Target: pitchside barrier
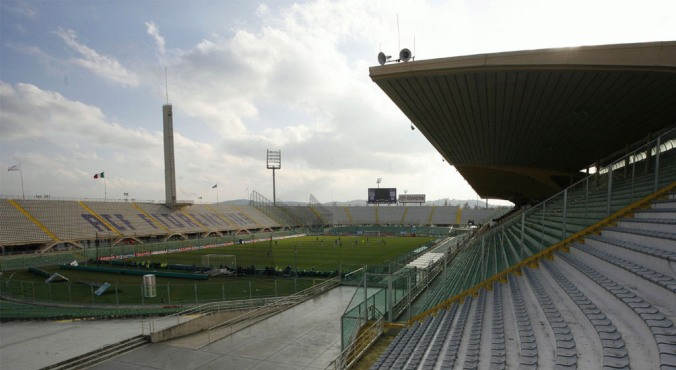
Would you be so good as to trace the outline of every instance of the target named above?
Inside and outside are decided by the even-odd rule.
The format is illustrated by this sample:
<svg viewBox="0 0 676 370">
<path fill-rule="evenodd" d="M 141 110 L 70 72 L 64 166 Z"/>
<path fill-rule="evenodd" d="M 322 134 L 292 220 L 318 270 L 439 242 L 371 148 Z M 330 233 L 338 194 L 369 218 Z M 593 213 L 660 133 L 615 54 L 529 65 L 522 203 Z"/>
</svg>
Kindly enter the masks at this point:
<svg viewBox="0 0 676 370">
<path fill-rule="evenodd" d="M 12 271 L 28 269 L 29 267 L 52 266 L 66 264 L 76 261 L 97 260 L 114 260 L 177 252 L 221 247 L 238 243 L 242 236 L 226 236 L 228 237 L 182 240 L 154 243 L 127 245 L 123 244 L 117 245 L 107 245 L 77 250 L 17 255 L 9 255 L 0 257 L 0 271 Z M 272 233 L 264 233 L 247 235 L 244 241 L 248 243 L 253 241 L 268 240 Z M 271 235 L 275 238 L 298 235 L 298 231 L 286 231 L 282 232 L 276 232 Z"/>
<path fill-rule="evenodd" d="M 113 268 L 81 265 L 76 266 L 70 265 L 60 265 L 59 269 L 99 272 L 112 274 L 135 275 L 140 275 L 142 276 L 151 273 L 157 276 L 164 277 L 198 280 L 208 280 L 209 275 L 204 274 L 186 273 L 182 273 L 163 271 L 158 271 L 154 270 L 150 271 L 146 270 Z"/>
<path fill-rule="evenodd" d="M 0 297 L 26 303 L 50 305 L 92 305 L 110 307 L 165 307 L 173 309 L 177 306 L 190 305 L 221 301 L 277 297 L 283 297 L 296 293 L 325 281 L 325 279 L 293 278 L 237 280 L 228 279 L 222 282 L 170 283 L 156 284 L 156 297 L 145 297 L 141 275 L 138 284 L 119 284 L 113 281 L 105 282 L 70 282 L 50 283 L 18 280 L 4 274 L 0 279 Z M 96 291 L 107 282 L 111 286 L 102 294 L 97 296 Z"/>
</svg>

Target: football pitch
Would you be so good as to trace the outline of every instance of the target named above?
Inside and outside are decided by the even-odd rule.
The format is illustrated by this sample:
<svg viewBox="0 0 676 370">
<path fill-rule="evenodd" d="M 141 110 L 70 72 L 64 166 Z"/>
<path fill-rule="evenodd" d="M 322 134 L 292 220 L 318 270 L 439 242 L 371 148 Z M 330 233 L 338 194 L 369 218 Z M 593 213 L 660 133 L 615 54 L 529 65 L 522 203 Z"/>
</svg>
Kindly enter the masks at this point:
<svg viewBox="0 0 676 370">
<path fill-rule="evenodd" d="M 305 236 L 274 240 L 266 240 L 253 243 L 246 243 L 216 248 L 135 258 L 136 261 L 146 261 L 160 263 L 175 264 L 202 265 L 202 256 L 209 254 L 235 255 L 237 266 L 247 267 L 254 266 L 258 269 L 269 267 L 283 268 L 287 266 L 301 270 L 332 271 L 338 270 L 340 265 L 352 266 L 375 265 L 394 259 L 435 239 L 426 237 L 409 237 L 323 236 Z"/>
<path fill-rule="evenodd" d="M 186 265 L 203 266 L 204 255 L 219 256 L 235 256 L 237 266 L 246 269 L 246 273 L 235 276 L 212 276 L 207 280 L 197 280 L 157 276 L 157 294 L 154 298 L 144 296 L 142 276 L 108 272 L 65 270 L 57 266 L 47 266 L 39 268 L 50 274 L 57 272 L 68 278 L 68 282 L 46 283 L 44 277 L 28 271 L 20 271 L 2 279 L 3 290 L 24 301 L 41 302 L 63 302 L 72 304 L 143 305 L 192 304 L 223 300 L 233 300 L 285 296 L 313 286 L 340 271 L 344 274 L 366 265 L 373 266 L 395 259 L 433 241 L 430 237 L 303 236 L 250 242 L 244 239 L 239 243 L 221 247 L 139 257 L 124 260 L 125 266 L 116 265 L 121 269 L 141 270 L 142 274 L 151 274 L 155 271 L 167 271 L 166 265 Z M 106 282 L 111 287 L 102 294 L 96 294 L 97 289 Z M 98 264 L 88 261 L 87 266 L 114 267 L 107 263 Z M 161 264 L 166 267 L 154 269 Z M 266 273 L 273 270 L 277 273 Z"/>
</svg>

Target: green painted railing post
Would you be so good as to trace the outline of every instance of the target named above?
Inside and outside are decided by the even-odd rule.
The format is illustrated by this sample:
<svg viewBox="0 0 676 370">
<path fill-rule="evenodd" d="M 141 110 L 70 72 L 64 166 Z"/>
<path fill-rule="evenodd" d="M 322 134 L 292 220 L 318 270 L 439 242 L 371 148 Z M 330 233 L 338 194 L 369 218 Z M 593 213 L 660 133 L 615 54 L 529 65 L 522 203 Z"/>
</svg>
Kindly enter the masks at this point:
<svg viewBox="0 0 676 370">
<path fill-rule="evenodd" d="M 655 172 L 654 181 L 653 192 L 657 192 L 657 191 L 659 187 L 659 168 L 660 152 L 660 148 L 661 136 L 660 136 L 656 139 L 655 150 L 656 154 L 655 155 L 655 159 L 654 174 Z M 650 151 L 650 147 L 646 150 Z"/>
<path fill-rule="evenodd" d="M 584 219 L 585 225 L 588 224 L 588 208 L 589 188 L 589 177 L 588 175 L 585 179 L 585 200 L 584 213 L 585 217 Z"/>
<path fill-rule="evenodd" d="M 562 233 L 561 240 L 563 240 L 566 238 L 567 226 L 566 224 L 567 220 L 567 198 L 568 190 L 566 187 L 563 192 L 563 208 Z"/>
<path fill-rule="evenodd" d="M 607 202 L 606 217 L 611 215 L 611 211 L 612 189 L 612 179 L 613 169 L 611 164 L 609 167 L 608 165 L 607 184 Z"/>
<path fill-rule="evenodd" d="M 520 240 L 520 245 L 519 254 L 520 260 L 524 260 L 524 243 L 525 223 L 525 213 L 524 211 L 521 215 L 521 219 Z"/>
</svg>

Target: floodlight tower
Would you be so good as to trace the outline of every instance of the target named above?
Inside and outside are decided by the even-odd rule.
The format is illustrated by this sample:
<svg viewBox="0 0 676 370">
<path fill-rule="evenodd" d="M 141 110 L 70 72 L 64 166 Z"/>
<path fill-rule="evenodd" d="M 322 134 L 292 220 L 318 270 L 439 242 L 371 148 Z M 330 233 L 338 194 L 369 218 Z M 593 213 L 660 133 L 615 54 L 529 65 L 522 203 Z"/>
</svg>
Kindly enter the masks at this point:
<svg viewBox="0 0 676 370">
<path fill-rule="evenodd" d="M 281 169 L 281 150 L 271 150 L 267 149 L 267 169 L 272 169 L 273 177 L 273 205 L 276 205 L 276 200 L 275 179 L 275 169 Z"/>
</svg>

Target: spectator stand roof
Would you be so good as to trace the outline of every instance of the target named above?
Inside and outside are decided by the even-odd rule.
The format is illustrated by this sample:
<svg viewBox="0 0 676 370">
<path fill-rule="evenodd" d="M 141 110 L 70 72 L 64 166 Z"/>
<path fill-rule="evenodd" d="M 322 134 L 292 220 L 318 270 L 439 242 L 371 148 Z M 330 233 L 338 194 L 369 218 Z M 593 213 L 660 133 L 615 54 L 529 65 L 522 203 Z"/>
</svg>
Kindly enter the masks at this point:
<svg viewBox="0 0 676 370">
<path fill-rule="evenodd" d="M 520 203 L 544 198 L 560 190 L 580 176 L 580 172 L 613 153 L 623 152 L 632 144 L 648 139 L 676 124 L 676 41 L 576 47 L 494 53 L 387 64 L 370 68 L 370 77 L 392 100 L 438 151 L 448 163 L 454 166 L 482 198 L 505 199 Z"/>
</svg>

